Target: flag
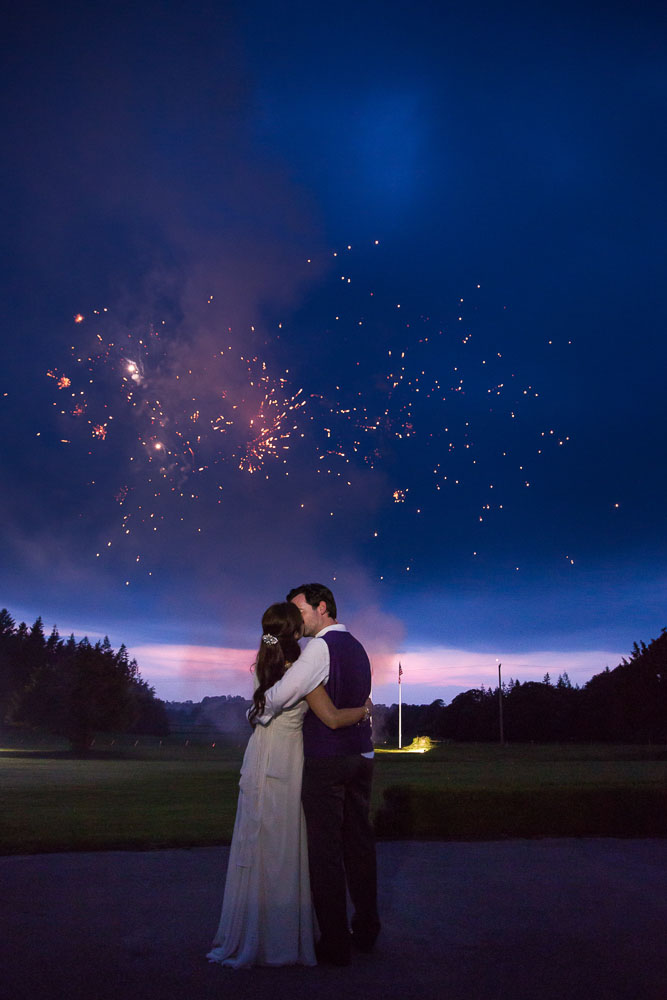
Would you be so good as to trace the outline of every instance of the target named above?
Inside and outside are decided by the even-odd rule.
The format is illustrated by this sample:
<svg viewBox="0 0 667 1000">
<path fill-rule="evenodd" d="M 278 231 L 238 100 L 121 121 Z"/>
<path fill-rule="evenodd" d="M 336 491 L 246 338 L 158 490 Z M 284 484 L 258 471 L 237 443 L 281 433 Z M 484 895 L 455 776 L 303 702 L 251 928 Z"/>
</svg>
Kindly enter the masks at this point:
<svg viewBox="0 0 667 1000">
<path fill-rule="evenodd" d="M 400 662 L 399 660 L 398 671 L 398 683 L 401 684 L 401 679 L 403 672 L 402 667 Z"/>
</svg>

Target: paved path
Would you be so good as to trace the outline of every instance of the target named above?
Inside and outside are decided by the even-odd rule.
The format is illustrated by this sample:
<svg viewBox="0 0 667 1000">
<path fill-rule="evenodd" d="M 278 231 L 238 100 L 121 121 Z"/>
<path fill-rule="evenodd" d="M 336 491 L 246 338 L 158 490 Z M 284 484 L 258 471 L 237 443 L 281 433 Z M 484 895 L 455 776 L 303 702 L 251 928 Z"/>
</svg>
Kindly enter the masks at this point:
<svg viewBox="0 0 667 1000">
<path fill-rule="evenodd" d="M 228 848 L 0 857 L 0 997 L 4 1000 L 175 1000 L 353 1000 L 665 1000 L 667 996 L 667 840 L 580 839 L 467 843 L 383 843 L 379 845 L 380 901 L 384 929 L 374 955 L 356 955 L 350 968 L 228 970 L 207 963 L 204 957 L 218 919 Z"/>
</svg>

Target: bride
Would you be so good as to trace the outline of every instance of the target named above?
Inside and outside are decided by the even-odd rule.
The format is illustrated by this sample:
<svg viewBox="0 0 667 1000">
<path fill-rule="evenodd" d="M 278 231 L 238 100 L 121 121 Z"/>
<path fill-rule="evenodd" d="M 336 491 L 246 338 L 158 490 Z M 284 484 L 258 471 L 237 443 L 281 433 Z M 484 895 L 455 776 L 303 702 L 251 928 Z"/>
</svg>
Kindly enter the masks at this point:
<svg viewBox="0 0 667 1000">
<path fill-rule="evenodd" d="M 236 968 L 258 965 L 316 964 L 314 945 L 314 916 L 311 903 L 306 832 L 301 803 L 303 757 L 302 721 L 309 708 L 331 729 L 358 724 L 368 713 L 367 707 L 336 709 L 322 684 L 291 709 L 286 710 L 265 726 L 255 724 L 264 712 L 265 693 L 301 654 L 298 642 L 303 630 L 302 614 L 290 601 L 269 606 L 262 619 L 262 636 L 255 665 L 255 690 L 248 718 L 254 727 L 241 766 L 238 804 L 225 885 L 221 919 L 208 960 Z"/>
</svg>

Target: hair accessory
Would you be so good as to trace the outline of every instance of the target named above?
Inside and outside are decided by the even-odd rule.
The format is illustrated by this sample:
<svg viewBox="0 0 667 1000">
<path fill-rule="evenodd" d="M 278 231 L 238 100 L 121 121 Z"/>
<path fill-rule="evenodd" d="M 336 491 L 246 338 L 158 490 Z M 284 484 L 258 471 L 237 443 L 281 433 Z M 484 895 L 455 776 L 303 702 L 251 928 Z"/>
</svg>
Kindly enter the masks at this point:
<svg viewBox="0 0 667 1000">
<path fill-rule="evenodd" d="M 262 642 L 265 644 L 270 646 L 278 644 L 278 638 L 271 634 L 266 633 L 262 635 Z"/>
</svg>

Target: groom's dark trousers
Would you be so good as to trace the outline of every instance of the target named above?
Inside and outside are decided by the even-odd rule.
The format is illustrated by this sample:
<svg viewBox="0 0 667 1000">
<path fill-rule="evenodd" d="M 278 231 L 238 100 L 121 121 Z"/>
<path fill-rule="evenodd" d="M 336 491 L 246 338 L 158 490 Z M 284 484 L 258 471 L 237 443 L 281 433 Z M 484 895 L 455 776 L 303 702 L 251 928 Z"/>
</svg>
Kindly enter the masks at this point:
<svg viewBox="0 0 667 1000">
<path fill-rule="evenodd" d="M 377 910 L 377 883 L 375 843 L 369 812 L 373 766 L 371 728 L 369 721 L 334 730 L 327 728 L 311 711 L 304 718 L 303 735 L 305 759 L 302 798 L 308 833 L 309 865 L 314 904 L 321 933 L 318 956 L 342 964 L 349 959 L 350 936 L 347 918 L 346 886 L 354 907 L 352 929 L 355 943 L 365 951 L 372 948 L 380 928 Z M 340 708 L 362 706 L 371 691 L 371 672 L 368 657 L 361 643 L 340 627 L 325 631 L 323 637 L 329 652 L 329 677 L 325 686 L 334 704 Z"/>
<path fill-rule="evenodd" d="M 302 799 L 307 824 L 311 888 L 323 946 L 334 955 L 343 958 L 349 953 L 350 943 L 347 916 L 346 884 L 354 907 L 352 931 L 360 947 L 370 950 L 380 929 L 377 908 L 377 883 L 375 841 L 369 815 L 373 760 L 358 755 L 306 758 L 304 772 Z"/>
</svg>

